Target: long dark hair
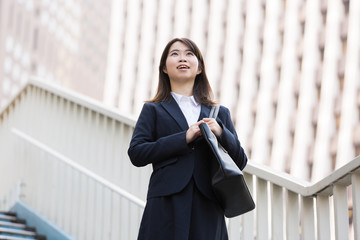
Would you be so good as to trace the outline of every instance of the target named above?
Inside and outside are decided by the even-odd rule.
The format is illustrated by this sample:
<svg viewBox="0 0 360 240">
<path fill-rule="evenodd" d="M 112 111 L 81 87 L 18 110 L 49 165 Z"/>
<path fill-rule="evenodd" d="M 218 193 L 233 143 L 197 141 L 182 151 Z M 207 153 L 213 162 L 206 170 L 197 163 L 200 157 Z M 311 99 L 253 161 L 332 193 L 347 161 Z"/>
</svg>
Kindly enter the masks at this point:
<svg viewBox="0 0 360 240">
<path fill-rule="evenodd" d="M 171 100 L 171 88 L 169 76 L 164 71 L 165 66 L 169 51 L 172 45 L 176 42 L 180 42 L 186 45 L 194 53 L 198 60 L 199 64 L 199 68 L 201 69 L 201 73 L 196 76 L 193 88 L 193 95 L 196 101 L 202 104 L 210 106 L 216 103 L 213 100 L 213 93 L 206 74 L 204 60 L 202 55 L 199 49 L 195 43 L 191 40 L 187 38 L 174 38 L 167 44 L 162 54 L 159 67 L 159 79 L 157 91 L 155 97 L 147 102 L 158 102 L 167 101 Z"/>
</svg>

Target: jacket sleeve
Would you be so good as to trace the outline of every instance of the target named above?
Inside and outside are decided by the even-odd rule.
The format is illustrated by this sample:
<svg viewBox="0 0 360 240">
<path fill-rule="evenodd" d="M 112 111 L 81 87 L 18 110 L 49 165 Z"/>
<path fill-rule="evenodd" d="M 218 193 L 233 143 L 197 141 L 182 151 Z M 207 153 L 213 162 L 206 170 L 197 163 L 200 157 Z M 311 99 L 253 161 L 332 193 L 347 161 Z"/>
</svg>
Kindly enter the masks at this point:
<svg viewBox="0 0 360 240">
<path fill-rule="evenodd" d="M 155 163 L 167 160 L 190 151 L 191 150 L 186 142 L 186 131 L 182 131 L 162 137 L 157 137 L 157 130 L 158 126 L 155 105 L 147 102 L 143 107 L 135 127 L 128 151 L 128 154 L 133 165 L 140 167 L 151 163 Z M 162 127 L 166 128 L 167 126 L 164 122 Z"/>
<path fill-rule="evenodd" d="M 247 157 L 244 150 L 241 146 L 240 142 L 238 139 L 233 123 L 231 119 L 230 112 L 227 108 L 223 107 L 220 108 L 219 114 L 217 119 L 219 124 L 223 129 L 223 131 L 218 140 L 219 140 L 220 144 L 228 151 L 228 153 L 238 166 L 241 170 L 244 169 L 247 163 Z"/>
</svg>

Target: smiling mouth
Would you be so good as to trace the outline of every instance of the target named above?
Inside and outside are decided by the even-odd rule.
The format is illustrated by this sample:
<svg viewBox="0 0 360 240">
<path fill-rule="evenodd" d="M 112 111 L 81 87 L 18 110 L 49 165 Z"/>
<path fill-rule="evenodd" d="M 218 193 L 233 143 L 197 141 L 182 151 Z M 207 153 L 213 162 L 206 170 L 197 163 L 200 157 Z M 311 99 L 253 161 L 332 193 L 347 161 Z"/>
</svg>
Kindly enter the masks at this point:
<svg viewBox="0 0 360 240">
<path fill-rule="evenodd" d="M 181 65 L 176 68 L 178 69 L 189 69 L 189 67 L 185 65 Z"/>
</svg>

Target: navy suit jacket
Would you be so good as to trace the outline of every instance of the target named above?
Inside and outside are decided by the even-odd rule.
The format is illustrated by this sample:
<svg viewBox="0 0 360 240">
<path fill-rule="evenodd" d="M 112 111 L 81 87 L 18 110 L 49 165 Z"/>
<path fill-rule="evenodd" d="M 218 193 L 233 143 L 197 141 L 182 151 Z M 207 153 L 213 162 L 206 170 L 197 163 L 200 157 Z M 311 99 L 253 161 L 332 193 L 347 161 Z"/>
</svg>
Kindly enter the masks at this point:
<svg viewBox="0 0 360 240">
<path fill-rule="evenodd" d="M 204 139 L 200 136 L 190 144 L 186 144 L 186 132 L 189 128 L 186 119 L 176 101 L 172 98 L 171 100 L 158 103 L 145 103 L 139 117 L 135 127 L 128 151 L 128 154 L 133 165 L 140 167 L 152 164 L 153 168 L 153 172 L 150 179 L 147 198 L 170 195 L 181 191 L 189 182 L 193 176 L 196 185 L 200 192 L 210 199 L 215 200 L 211 185 L 210 161 L 215 159 L 211 158 L 209 149 Z M 229 110 L 225 107 L 221 106 L 216 120 L 223 129 L 222 133 L 218 140 L 228 152 L 240 169 L 244 168 L 247 162 L 247 157 L 238 139 L 231 119 Z M 211 109 L 209 106 L 201 105 L 201 112 L 198 120 L 208 117 Z"/>
</svg>

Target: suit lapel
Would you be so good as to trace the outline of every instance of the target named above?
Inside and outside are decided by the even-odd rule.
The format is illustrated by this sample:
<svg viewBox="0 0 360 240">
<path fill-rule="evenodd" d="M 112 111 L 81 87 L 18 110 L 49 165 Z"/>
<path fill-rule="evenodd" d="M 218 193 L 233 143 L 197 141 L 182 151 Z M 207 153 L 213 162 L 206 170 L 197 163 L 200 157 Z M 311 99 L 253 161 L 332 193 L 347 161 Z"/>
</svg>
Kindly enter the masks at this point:
<svg viewBox="0 0 360 240">
<path fill-rule="evenodd" d="M 170 114 L 180 127 L 181 129 L 186 130 L 189 128 L 188 124 L 185 117 L 182 112 L 180 108 L 176 102 L 173 98 L 169 101 L 167 101 L 161 102 L 161 104 L 168 113 Z M 208 118 L 209 115 L 211 110 L 211 107 L 201 104 L 201 109 L 198 121 L 204 118 Z"/>
<path fill-rule="evenodd" d="M 187 130 L 189 127 L 185 117 L 182 112 L 180 108 L 174 99 L 173 98 L 169 101 L 167 101 L 161 102 L 161 104 L 164 108 L 172 117 L 180 127 L 183 130 Z M 166 127 L 165 125 L 164 127 Z"/>
</svg>

